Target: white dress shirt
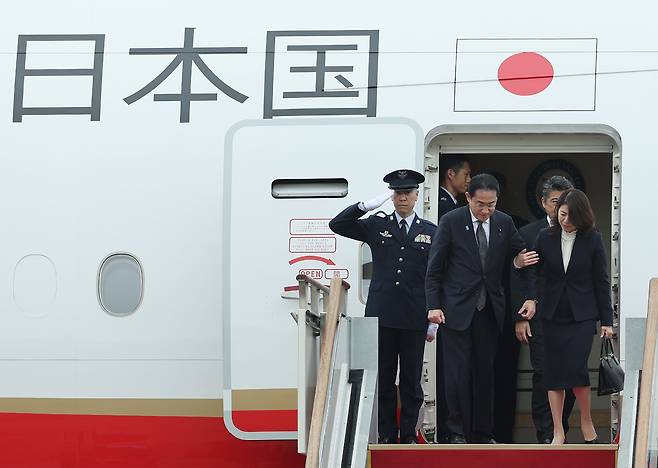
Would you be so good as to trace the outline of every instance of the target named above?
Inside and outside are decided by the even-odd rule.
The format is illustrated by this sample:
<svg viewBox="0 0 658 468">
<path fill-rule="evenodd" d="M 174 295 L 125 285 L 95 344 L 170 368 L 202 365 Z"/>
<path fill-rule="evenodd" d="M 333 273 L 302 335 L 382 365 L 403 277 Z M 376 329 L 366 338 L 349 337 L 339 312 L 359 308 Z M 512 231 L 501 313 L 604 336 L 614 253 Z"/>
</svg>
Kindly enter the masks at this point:
<svg viewBox="0 0 658 468">
<path fill-rule="evenodd" d="M 568 233 L 563 230 L 561 232 L 561 241 L 562 255 L 564 271 L 566 272 L 568 267 L 574 243 L 576 238 L 577 232 L 575 231 Z"/>
<path fill-rule="evenodd" d="M 483 222 L 482 221 L 482 225 L 486 236 L 487 242 L 487 244 L 489 244 L 490 234 L 490 218 Z M 477 241 L 477 231 L 479 220 L 474 216 L 472 212 L 470 212 L 472 221 L 473 229 L 473 234 L 474 234 L 476 238 L 476 243 Z"/>
</svg>

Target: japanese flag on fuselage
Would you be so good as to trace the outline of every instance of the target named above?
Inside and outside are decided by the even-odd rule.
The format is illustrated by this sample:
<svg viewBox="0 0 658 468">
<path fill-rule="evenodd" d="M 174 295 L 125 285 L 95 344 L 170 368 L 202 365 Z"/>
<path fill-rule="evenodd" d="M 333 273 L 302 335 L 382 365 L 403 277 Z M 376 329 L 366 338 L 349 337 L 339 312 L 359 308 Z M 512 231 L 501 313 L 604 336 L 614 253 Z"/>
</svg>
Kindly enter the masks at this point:
<svg viewBox="0 0 658 468">
<path fill-rule="evenodd" d="M 455 112 L 552 111 L 595 111 L 597 48 L 597 39 L 458 39 L 456 49 L 454 108 Z"/>
</svg>

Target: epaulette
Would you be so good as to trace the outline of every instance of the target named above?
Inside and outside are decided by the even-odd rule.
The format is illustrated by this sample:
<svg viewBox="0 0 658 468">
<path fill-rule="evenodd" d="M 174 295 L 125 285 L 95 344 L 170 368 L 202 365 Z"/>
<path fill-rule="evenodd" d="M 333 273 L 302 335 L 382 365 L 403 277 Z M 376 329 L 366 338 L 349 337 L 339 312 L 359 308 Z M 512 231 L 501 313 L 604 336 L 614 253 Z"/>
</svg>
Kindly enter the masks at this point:
<svg viewBox="0 0 658 468">
<path fill-rule="evenodd" d="M 387 214 L 383 211 L 379 211 L 375 213 L 374 216 L 376 216 L 380 218 L 386 218 L 387 216 Z"/>
<path fill-rule="evenodd" d="M 437 227 L 437 225 L 431 221 L 430 221 L 426 219 L 422 219 L 421 217 L 421 221 L 424 223 L 429 225 L 433 227 Z"/>
</svg>

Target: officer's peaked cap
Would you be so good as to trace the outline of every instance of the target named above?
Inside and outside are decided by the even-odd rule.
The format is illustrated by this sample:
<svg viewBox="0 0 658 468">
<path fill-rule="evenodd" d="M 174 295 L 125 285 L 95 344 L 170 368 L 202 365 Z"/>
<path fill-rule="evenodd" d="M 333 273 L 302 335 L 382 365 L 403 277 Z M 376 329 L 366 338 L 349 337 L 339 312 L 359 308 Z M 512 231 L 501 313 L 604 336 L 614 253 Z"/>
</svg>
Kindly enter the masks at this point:
<svg viewBox="0 0 658 468">
<path fill-rule="evenodd" d="M 388 183 L 391 190 L 404 190 L 417 189 L 420 184 L 424 182 L 425 178 L 421 173 L 408 169 L 399 169 L 401 170 L 396 170 L 386 175 L 383 179 L 383 181 Z"/>
</svg>

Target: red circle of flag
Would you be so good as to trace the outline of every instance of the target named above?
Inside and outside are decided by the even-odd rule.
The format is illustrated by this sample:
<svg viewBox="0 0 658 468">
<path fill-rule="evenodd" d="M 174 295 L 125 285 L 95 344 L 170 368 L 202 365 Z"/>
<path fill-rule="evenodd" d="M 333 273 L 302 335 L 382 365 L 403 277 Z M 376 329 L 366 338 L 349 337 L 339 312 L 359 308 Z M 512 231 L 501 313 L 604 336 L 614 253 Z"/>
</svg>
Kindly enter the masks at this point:
<svg viewBox="0 0 658 468">
<path fill-rule="evenodd" d="M 550 61 L 540 54 L 533 52 L 522 52 L 513 55 L 504 60 L 500 65 L 498 69 L 498 79 L 501 86 L 511 93 L 521 96 L 528 96 L 537 94 L 543 91 L 549 86 L 553 79 L 554 75 L 554 70 Z"/>
</svg>

